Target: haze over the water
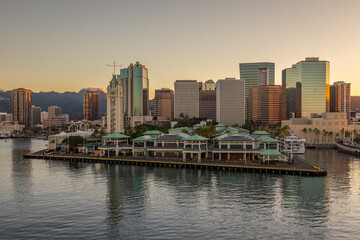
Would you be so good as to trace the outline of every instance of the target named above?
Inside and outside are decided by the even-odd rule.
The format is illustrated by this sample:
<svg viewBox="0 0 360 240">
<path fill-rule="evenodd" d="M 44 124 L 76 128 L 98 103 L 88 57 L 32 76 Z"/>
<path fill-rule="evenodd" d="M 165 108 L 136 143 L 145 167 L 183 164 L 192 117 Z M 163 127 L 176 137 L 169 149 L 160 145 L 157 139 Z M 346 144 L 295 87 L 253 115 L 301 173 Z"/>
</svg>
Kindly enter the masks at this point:
<svg viewBox="0 0 360 240">
<path fill-rule="evenodd" d="M 35 1 L 1 0 L 0 5 L 0 53 L 0 82 L 3 89 L 23 87 L 36 91 L 77 91 L 88 86 L 106 88 L 114 69 L 104 66 L 114 61 L 126 67 L 132 62 L 139 61 L 149 69 L 150 93 L 153 98 L 155 88 L 166 87 L 173 88 L 173 82 L 177 79 L 215 80 L 227 77 L 239 77 L 239 62 L 275 61 L 275 71 L 276 84 L 281 84 L 281 70 L 309 56 L 315 56 L 330 61 L 330 75 L 331 83 L 335 81 L 352 82 L 352 95 L 360 95 L 360 77 L 358 56 L 360 56 L 360 30 L 358 32 L 360 1 L 304 1 L 256 1 L 212 1 L 208 0 L 176 1 L 140 1 L 106 1 L 88 0 L 66 1 Z"/>
</svg>

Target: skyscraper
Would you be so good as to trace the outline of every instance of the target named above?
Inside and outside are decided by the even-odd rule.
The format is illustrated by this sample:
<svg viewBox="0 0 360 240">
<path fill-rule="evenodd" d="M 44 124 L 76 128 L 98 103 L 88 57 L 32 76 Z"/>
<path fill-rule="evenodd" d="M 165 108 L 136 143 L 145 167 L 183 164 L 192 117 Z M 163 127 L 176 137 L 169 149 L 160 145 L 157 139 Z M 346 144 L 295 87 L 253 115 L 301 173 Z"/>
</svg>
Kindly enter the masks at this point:
<svg viewBox="0 0 360 240">
<path fill-rule="evenodd" d="M 202 86 L 202 88 L 199 92 L 199 117 L 205 119 L 209 119 L 215 121 L 216 121 L 216 98 L 215 83 L 211 80 L 207 80 Z"/>
<path fill-rule="evenodd" d="M 258 86 L 249 88 L 248 105 L 248 110 L 247 119 L 254 122 L 259 121 L 266 125 L 277 125 L 281 123 L 281 120 L 285 120 L 286 116 L 286 90 L 285 86 L 271 85 L 262 85 Z"/>
<path fill-rule="evenodd" d="M 282 86 L 286 86 L 286 119 L 292 118 L 292 114 L 296 112 L 296 64 L 292 65 L 292 68 L 287 68 L 283 70 L 282 71 Z"/>
<path fill-rule="evenodd" d="M 92 91 L 88 91 L 83 93 L 83 115 L 84 119 L 92 121 L 97 120 L 99 117 L 99 93 Z"/>
<path fill-rule="evenodd" d="M 301 117 L 309 117 L 313 114 L 321 114 L 330 110 L 330 65 L 329 61 L 319 61 L 319 58 L 314 57 L 310 58 L 306 58 L 305 61 L 301 61 L 296 64 L 296 82 L 301 82 Z"/>
<path fill-rule="evenodd" d="M 106 97 L 107 101 L 107 132 L 110 133 L 118 132 L 122 132 L 124 127 L 124 119 L 123 108 L 124 104 L 123 91 L 122 87 L 119 82 L 115 75 L 113 75 L 113 77 L 108 86 L 107 89 Z"/>
<path fill-rule="evenodd" d="M 248 88 L 252 86 L 267 85 L 274 85 L 275 73 L 274 74 L 275 65 L 274 63 L 268 62 L 257 62 L 255 63 L 241 63 L 239 64 L 240 70 L 240 80 L 244 80 L 245 82 L 245 99 L 246 103 L 245 103 L 247 106 L 248 92 Z M 247 108 L 246 105 L 245 108 Z"/>
<path fill-rule="evenodd" d="M 244 80 L 237 80 L 234 78 L 227 78 L 223 80 L 218 80 L 216 84 L 216 122 L 229 126 L 236 124 L 241 125 L 245 124 L 245 85 Z"/>
<path fill-rule="evenodd" d="M 24 125 L 26 126 L 24 127 L 30 127 L 31 125 L 31 94 L 32 94 L 31 90 L 27 90 L 23 88 L 20 88 L 12 90 L 12 117 L 13 121 L 18 121 L 19 124 Z"/>
<path fill-rule="evenodd" d="M 37 106 L 32 105 L 31 110 L 31 126 L 34 126 L 41 123 L 41 108 L 39 107 L 35 107 Z"/>
<path fill-rule="evenodd" d="M 287 68 L 283 70 L 282 71 L 282 86 L 286 86 L 286 88 L 296 88 L 296 64 L 295 64 L 291 66 L 293 67 L 291 68 Z"/>
<path fill-rule="evenodd" d="M 161 88 L 163 89 L 157 89 L 155 90 L 154 107 L 154 115 L 157 119 L 158 120 L 166 120 L 171 121 L 174 117 L 174 91 L 170 89 L 166 88 Z"/>
<path fill-rule="evenodd" d="M 337 81 L 339 82 L 334 82 L 330 87 L 330 111 L 333 112 L 346 112 L 347 114 L 347 118 L 350 119 L 351 100 L 350 91 L 351 83 L 346 83 L 342 81 Z"/>
<path fill-rule="evenodd" d="M 125 125 L 135 125 L 140 124 L 145 122 L 145 116 L 150 116 L 149 93 L 149 86 L 148 69 L 143 65 L 138 62 L 134 63 L 136 64 L 131 64 L 126 68 L 120 70 L 120 74 L 118 78 L 123 90 L 123 97 L 124 99 L 123 104 L 123 108 L 125 120 Z"/>
<path fill-rule="evenodd" d="M 195 80 L 176 80 L 174 84 L 175 95 L 174 96 L 174 116 L 175 118 L 179 118 L 181 114 L 183 114 L 191 118 L 194 117 L 199 117 L 199 83 Z"/>
</svg>

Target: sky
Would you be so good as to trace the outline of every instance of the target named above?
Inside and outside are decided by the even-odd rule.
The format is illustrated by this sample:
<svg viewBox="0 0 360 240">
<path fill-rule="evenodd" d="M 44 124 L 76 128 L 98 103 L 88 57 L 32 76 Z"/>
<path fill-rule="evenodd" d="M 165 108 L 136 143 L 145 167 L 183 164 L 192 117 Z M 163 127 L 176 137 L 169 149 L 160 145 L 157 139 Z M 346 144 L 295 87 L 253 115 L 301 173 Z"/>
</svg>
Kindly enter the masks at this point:
<svg viewBox="0 0 360 240">
<path fill-rule="evenodd" d="M 281 70 L 309 57 L 318 57 L 322 60 L 330 60 L 330 82 L 343 81 L 352 83 L 352 95 L 360 95 L 360 33 L 359 29 L 360 19 L 360 0 L 334 1 L 251 0 L 247 1 L 235 0 L 214 1 L 210 0 L 173 1 L 169 0 L 104 1 L 94 0 L 0 0 L 0 88 L 8 90 L 21 87 L 28 88 L 35 92 L 42 91 L 77 91 L 86 87 L 106 88 L 113 75 L 113 68 L 105 66 L 114 62 L 125 67 L 138 61 L 149 69 L 150 97 L 154 97 L 154 90 L 163 87 L 173 88 L 175 80 L 184 79 L 203 81 L 210 79 L 216 80 L 231 77 L 239 78 L 239 63 L 267 61 L 275 63 L 275 84 L 281 84 Z"/>
</svg>

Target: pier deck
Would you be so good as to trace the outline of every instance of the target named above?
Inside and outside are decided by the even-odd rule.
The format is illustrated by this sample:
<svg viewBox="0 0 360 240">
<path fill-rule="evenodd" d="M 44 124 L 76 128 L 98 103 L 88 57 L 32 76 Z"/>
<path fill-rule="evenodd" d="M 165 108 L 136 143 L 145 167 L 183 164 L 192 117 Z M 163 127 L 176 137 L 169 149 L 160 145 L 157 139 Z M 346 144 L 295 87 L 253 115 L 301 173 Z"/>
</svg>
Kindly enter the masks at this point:
<svg viewBox="0 0 360 240">
<path fill-rule="evenodd" d="M 261 165 L 254 165 L 241 163 L 212 161 L 204 161 L 200 163 L 193 161 L 188 161 L 184 162 L 179 159 L 149 158 L 127 157 L 123 156 L 115 157 L 101 157 L 82 155 L 58 154 L 46 154 L 45 150 L 42 151 L 31 153 L 24 155 L 25 158 L 52 160 L 78 162 L 103 163 L 108 164 L 117 164 L 130 165 L 149 166 L 178 168 L 184 168 L 205 169 L 223 171 L 256 172 L 260 173 L 277 174 L 302 175 L 305 176 L 327 176 L 327 171 L 311 163 L 305 161 L 297 157 L 294 157 L 294 164 L 285 166 Z"/>
</svg>

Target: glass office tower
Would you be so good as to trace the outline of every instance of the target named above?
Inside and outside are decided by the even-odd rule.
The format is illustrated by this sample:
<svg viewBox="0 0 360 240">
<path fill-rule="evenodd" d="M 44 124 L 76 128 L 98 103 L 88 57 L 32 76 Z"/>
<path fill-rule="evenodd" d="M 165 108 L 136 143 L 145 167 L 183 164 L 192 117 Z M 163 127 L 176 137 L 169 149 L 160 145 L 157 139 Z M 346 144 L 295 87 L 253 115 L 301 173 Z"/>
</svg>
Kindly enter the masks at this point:
<svg viewBox="0 0 360 240">
<path fill-rule="evenodd" d="M 124 103 L 123 109 L 125 117 L 138 116 L 150 116 L 149 103 L 149 88 L 148 69 L 143 65 L 138 62 L 134 64 L 130 64 L 128 68 L 120 69 L 120 74 L 118 77 L 120 83 L 123 89 Z"/>
<path fill-rule="evenodd" d="M 291 67 L 293 68 L 287 68 L 283 70 L 282 71 L 282 86 L 286 86 L 286 88 L 296 88 L 296 66 L 295 64 Z"/>
<path fill-rule="evenodd" d="M 319 61 L 319 58 L 306 58 L 305 61 L 301 61 L 296 64 L 296 82 L 301 82 L 301 117 L 309 117 L 313 114 L 321 114 L 329 111 L 330 103 L 330 65 L 329 61 Z"/>
</svg>

